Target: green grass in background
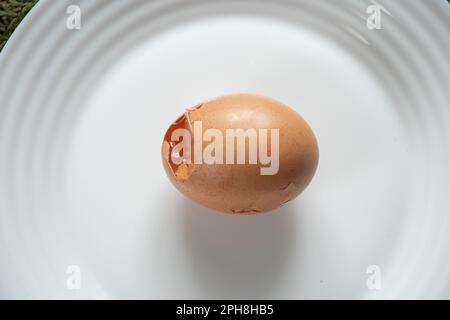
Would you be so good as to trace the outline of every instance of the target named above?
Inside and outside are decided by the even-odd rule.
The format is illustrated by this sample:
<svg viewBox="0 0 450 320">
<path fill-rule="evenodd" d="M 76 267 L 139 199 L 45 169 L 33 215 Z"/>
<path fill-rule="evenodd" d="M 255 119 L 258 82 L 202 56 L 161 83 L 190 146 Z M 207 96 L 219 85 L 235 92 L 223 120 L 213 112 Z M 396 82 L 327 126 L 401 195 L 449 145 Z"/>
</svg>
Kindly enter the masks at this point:
<svg viewBox="0 0 450 320">
<path fill-rule="evenodd" d="M 0 52 L 4 46 L 11 35 L 15 29 L 25 16 L 36 3 L 39 0 L 0 0 Z"/>
</svg>

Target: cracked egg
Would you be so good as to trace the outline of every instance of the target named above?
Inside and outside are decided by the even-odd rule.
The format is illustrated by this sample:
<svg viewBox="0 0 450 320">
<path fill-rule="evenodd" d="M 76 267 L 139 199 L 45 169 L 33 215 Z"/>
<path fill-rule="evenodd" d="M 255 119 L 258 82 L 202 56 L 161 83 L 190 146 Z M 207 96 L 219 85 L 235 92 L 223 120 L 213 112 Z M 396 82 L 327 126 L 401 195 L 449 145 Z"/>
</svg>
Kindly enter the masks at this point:
<svg viewBox="0 0 450 320">
<path fill-rule="evenodd" d="M 184 114 L 171 124 L 164 137 L 162 148 L 162 159 L 165 170 L 172 184 L 187 197 L 204 206 L 222 212 L 237 214 L 254 214 L 273 210 L 292 200 L 302 192 L 310 182 L 316 170 L 318 162 L 318 148 L 316 139 L 310 127 L 301 116 L 288 106 L 267 97 L 249 94 L 234 94 L 220 97 L 204 102 L 186 110 Z"/>
</svg>

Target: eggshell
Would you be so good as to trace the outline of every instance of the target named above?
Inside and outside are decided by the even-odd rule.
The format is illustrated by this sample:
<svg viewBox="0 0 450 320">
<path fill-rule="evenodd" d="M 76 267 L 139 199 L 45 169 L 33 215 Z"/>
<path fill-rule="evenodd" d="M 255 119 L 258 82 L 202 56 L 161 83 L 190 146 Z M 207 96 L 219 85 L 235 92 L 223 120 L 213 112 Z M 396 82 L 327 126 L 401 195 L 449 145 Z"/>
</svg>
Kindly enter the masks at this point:
<svg viewBox="0 0 450 320">
<path fill-rule="evenodd" d="M 270 98 L 249 94 L 236 94 L 219 97 L 200 104 L 188 110 L 170 126 L 164 138 L 162 149 L 162 157 L 165 170 L 170 180 L 179 191 L 194 201 L 206 207 L 219 211 L 237 214 L 251 214 L 272 211 L 298 196 L 309 184 L 316 170 L 318 162 L 318 148 L 316 139 L 310 127 L 301 116 L 289 107 Z M 189 130 L 193 135 L 194 121 L 201 121 L 203 132 L 211 128 L 221 130 L 225 141 L 227 129 L 255 129 L 258 133 L 260 129 L 279 129 L 279 164 L 277 174 L 267 175 L 261 175 L 261 168 L 270 166 L 261 163 L 249 164 L 249 143 L 247 139 L 246 164 L 207 164 L 183 163 L 177 166 L 171 159 L 171 152 L 173 145 L 171 141 L 171 133 L 177 128 L 184 128 Z M 268 155 L 272 152 L 269 133 L 268 138 Z M 209 142 L 202 141 L 203 149 L 207 146 Z M 226 153 L 224 141 L 224 156 Z"/>
</svg>

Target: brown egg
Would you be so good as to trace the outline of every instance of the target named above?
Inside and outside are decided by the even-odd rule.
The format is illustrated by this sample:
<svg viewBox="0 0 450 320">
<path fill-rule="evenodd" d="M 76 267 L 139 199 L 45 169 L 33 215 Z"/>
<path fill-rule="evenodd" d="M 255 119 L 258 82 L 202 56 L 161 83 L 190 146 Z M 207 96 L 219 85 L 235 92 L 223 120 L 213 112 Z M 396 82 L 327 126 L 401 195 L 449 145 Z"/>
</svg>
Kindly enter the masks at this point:
<svg viewBox="0 0 450 320">
<path fill-rule="evenodd" d="M 269 211 L 277 208 L 298 196 L 309 184 L 316 170 L 318 162 L 318 146 L 312 130 L 302 117 L 286 105 L 269 98 L 248 94 L 237 94 L 219 97 L 200 104 L 188 110 L 171 125 L 165 135 L 162 147 L 163 164 L 169 179 L 180 192 L 203 206 L 223 212 L 241 214 L 251 214 Z"/>
</svg>

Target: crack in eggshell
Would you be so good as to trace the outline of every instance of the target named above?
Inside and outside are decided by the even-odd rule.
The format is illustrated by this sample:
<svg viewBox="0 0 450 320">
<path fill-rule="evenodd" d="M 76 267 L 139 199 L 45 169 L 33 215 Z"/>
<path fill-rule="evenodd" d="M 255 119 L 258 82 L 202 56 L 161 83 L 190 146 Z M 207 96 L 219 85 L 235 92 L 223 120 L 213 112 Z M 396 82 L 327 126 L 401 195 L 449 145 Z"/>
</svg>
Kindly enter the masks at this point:
<svg viewBox="0 0 450 320">
<path fill-rule="evenodd" d="M 290 201 L 294 198 L 293 196 L 296 190 L 296 187 L 294 183 L 293 182 L 289 182 L 287 185 L 281 188 L 280 189 L 281 192 L 285 199 L 281 205 L 283 205 Z"/>
<path fill-rule="evenodd" d="M 289 183 L 285 185 L 286 186 L 280 188 L 280 190 L 284 191 L 289 190 L 293 188 L 295 188 L 295 184 L 293 182 L 289 182 Z"/>
<path fill-rule="evenodd" d="M 195 111 L 199 109 L 203 106 L 203 103 L 199 103 L 201 104 L 198 104 L 192 107 L 187 109 L 187 113 L 189 113 Z"/>
<path fill-rule="evenodd" d="M 193 172 L 194 172 L 195 166 L 193 163 L 187 163 L 175 164 L 171 159 L 172 150 L 174 146 L 171 140 L 172 133 L 177 129 L 186 129 L 192 134 L 191 124 L 187 112 L 175 120 L 165 134 L 162 149 L 163 157 L 171 171 L 175 179 L 183 181 L 189 179 Z"/>
<path fill-rule="evenodd" d="M 232 212 L 236 214 L 249 214 L 259 213 L 263 212 L 259 209 L 255 208 L 245 208 L 243 209 L 231 209 Z"/>
</svg>

